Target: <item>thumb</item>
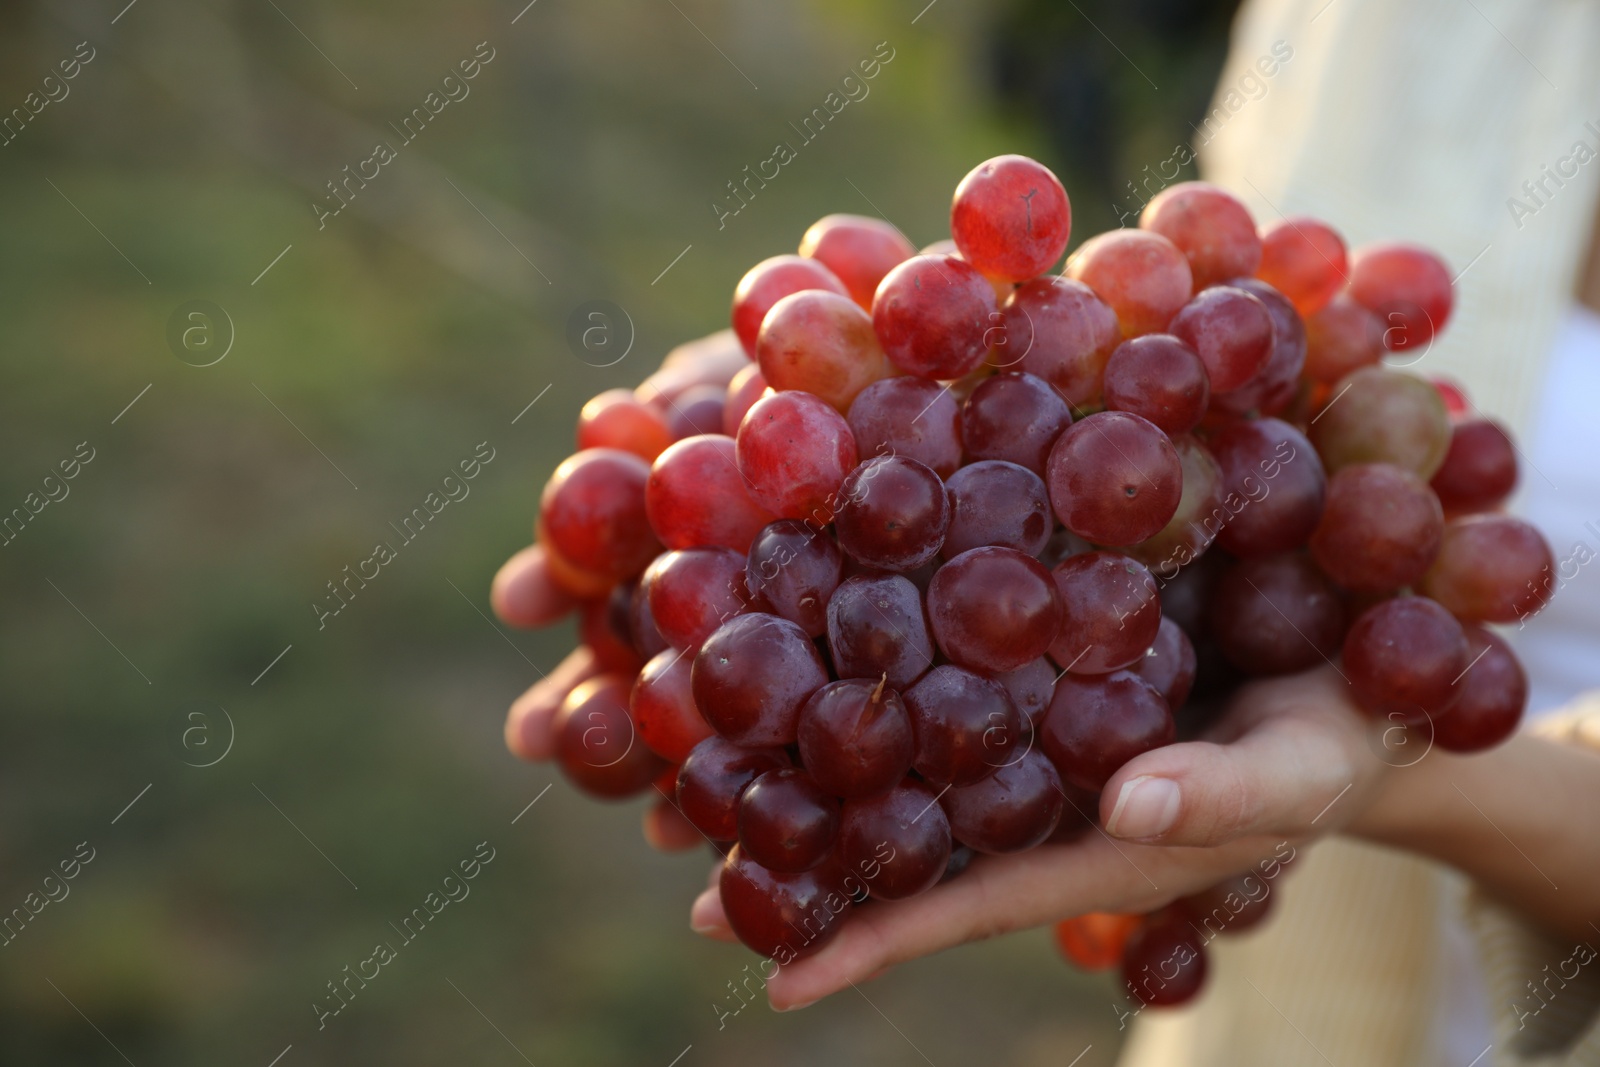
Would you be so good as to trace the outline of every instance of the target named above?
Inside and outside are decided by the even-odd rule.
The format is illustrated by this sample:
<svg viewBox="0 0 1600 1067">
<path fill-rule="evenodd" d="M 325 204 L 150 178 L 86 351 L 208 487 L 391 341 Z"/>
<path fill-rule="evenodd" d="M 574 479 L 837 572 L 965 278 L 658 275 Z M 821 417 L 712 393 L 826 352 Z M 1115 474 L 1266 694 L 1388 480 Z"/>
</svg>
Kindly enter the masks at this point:
<svg viewBox="0 0 1600 1067">
<path fill-rule="evenodd" d="M 1350 756 L 1341 741 L 1317 723 L 1304 720 L 1268 720 L 1232 743 L 1188 742 L 1153 750 L 1128 762 L 1111 777 L 1101 795 L 1100 810 L 1106 832 L 1115 838 L 1164 845 L 1216 846 L 1250 835 L 1314 833 L 1313 822 L 1355 779 Z"/>
</svg>

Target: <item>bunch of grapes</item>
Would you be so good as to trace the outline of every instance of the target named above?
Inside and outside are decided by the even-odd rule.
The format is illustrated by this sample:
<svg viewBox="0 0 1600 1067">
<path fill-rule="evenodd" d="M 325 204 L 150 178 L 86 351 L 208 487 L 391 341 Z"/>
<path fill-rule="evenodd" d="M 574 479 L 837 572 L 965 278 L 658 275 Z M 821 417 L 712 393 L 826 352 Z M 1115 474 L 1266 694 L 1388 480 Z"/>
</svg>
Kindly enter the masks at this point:
<svg viewBox="0 0 1600 1067">
<path fill-rule="evenodd" d="M 1525 706 L 1526 677 L 1509 647 L 1486 626 L 1527 618 L 1550 598 L 1553 558 L 1537 530 L 1496 510 L 1517 483 L 1517 453 L 1499 424 L 1471 416 L 1461 391 L 1393 368 L 1422 356 L 1452 312 L 1452 277 L 1434 253 L 1390 242 L 1354 251 L 1324 222 L 1296 217 L 1260 229 L 1237 198 L 1202 182 L 1174 185 L 1148 202 L 1138 226 L 1090 238 L 1053 274 L 1071 234 L 1069 197 L 1047 167 L 1013 154 L 981 163 L 955 189 L 949 239 L 919 251 L 883 220 L 831 214 L 806 231 L 799 252 L 761 261 L 736 286 L 731 321 L 742 354 L 667 365 L 637 390 L 603 392 L 581 411 L 577 451 L 548 481 L 518 600 L 496 602 L 508 620 L 539 626 L 577 609 L 593 675 L 570 692 L 555 721 L 556 754 L 567 777 L 594 796 L 619 799 L 653 789 L 723 856 L 720 896 L 734 934 L 781 965 L 821 948 L 852 908 L 912 896 L 961 873 L 974 853 L 1010 853 L 1076 838 L 1094 826 L 1101 788 L 1124 763 L 1144 752 L 1200 733 L 1239 682 L 1337 663 L 1361 708 L 1450 752 L 1489 748 L 1513 732 Z M 1120 965 L 1139 1003 L 1178 1004 L 1200 988 L 1208 915 L 1232 931 L 1259 919 L 1265 905 L 1217 910 L 1240 891 L 1230 882 L 1149 916 L 1082 916 L 1057 927 L 1064 952 L 1087 967 Z"/>
</svg>

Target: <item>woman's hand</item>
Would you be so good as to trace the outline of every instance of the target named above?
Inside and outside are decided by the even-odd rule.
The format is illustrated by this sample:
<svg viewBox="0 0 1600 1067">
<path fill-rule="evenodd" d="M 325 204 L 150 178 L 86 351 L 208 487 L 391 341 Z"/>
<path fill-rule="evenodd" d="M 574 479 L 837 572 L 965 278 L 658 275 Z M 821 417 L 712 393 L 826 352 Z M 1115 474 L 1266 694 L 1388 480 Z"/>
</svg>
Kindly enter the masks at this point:
<svg viewBox="0 0 1600 1067">
<path fill-rule="evenodd" d="M 873 903 L 852 912 L 836 937 L 817 954 L 783 967 L 767 986 L 772 1005 L 781 1010 L 799 1007 L 883 972 L 895 964 L 972 941 L 1093 911 L 1144 912 L 1200 890 L 1276 854 L 1283 843 L 1298 844 L 1348 825 L 1379 793 L 1390 768 L 1380 756 L 1379 729 L 1351 704 L 1344 681 L 1329 667 L 1304 674 L 1254 683 L 1242 689 L 1208 741 L 1170 745 L 1133 759 L 1112 777 L 1101 797 L 1100 816 L 1105 827 L 1072 844 L 1047 846 L 1012 856 L 978 856 L 965 874 L 911 900 Z M 709 936 L 730 937 L 715 886 L 695 901 L 690 925 Z"/>
</svg>

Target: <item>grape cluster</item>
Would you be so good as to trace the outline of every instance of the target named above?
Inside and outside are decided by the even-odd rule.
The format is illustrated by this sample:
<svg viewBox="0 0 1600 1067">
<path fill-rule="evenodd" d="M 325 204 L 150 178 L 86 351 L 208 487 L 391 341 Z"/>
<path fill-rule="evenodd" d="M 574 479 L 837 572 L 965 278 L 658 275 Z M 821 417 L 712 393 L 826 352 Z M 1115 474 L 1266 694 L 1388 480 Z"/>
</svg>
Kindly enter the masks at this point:
<svg viewBox="0 0 1600 1067">
<path fill-rule="evenodd" d="M 1093 826 L 1100 790 L 1128 759 L 1198 732 L 1239 681 L 1338 663 L 1362 709 L 1457 753 L 1490 747 L 1510 735 L 1523 712 L 1527 680 L 1509 647 L 1487 627 L 1529 617 L 1551 596 L 1552 553 L 1535 528 L 1495 511 L 1517 483 L 1517 453 L 1502 426 L 1466 415 L 1459 390 L 1385 366 L 1385 354 L 1423 352 L 1452 312 L 1451 276 L 1437 255 L 1406 243 L 1376 244 L 1350 254 L 1333 228 L 1303 217 L 1259 228 L 1241 202 L 1211 184 L 1176 184 L 1148 202 L 1138 226 L 1090 238 L 1053 274 L 1070 238 L 1070 203 L 1058 179 L 1038 162 L 1014 154 L 986 161 L 961 180 L 951 210 L 951 238 L 918 252 L 883 220 L 831 214 L 807 231 L 797 255 L 775 256 L 752 267 L 735 289 L 731 324 L 749 362 L 739 369 L 667 367 L 634 392 L 610 390 L 583 407 L 576 454 L 558 467 L 542 495 L 536 550 L 548 596 L 523 610 L 543 622 L 577 607 L 582 637 L 605 672 L 572 690 L 556 720 L 557 758 L 575 785 L 602 798 L 660 790 L 725 858 L 719 887 L 730 926 L 747 946 L 783 964 L 819 949 L 853 906 L 913 896 L 962 871 L 974 853 L 1009 853 L 1075 838 Z M 1093 967 L 1121 963 L 1139 1003 L 1178 1004 L 1199 989 L 1206 957 L 1194 918 L 1230 892 L 1227 884 L 1150 916 L 1080 916 L 1057 929 L 1069 956 Z M 1155 986 L 1138 976 L 1181 955 L 1178 976 Z M 1261 917 L 1256 907 L 1228 920 L 1236 930 Z"/>
</svg>

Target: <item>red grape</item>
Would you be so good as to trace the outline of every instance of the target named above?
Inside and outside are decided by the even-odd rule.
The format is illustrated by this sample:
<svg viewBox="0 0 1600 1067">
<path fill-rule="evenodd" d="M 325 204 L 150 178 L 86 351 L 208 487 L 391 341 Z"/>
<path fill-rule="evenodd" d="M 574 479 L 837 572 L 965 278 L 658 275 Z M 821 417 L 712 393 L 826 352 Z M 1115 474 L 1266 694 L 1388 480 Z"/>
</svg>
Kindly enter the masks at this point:
<svg viewBox="0 0 1600 1067">
<path fill-rule="evenodd" d="M 1417 476 L 1393 464 L 1373 463 L 1344 468 L 1336 473 L 1328 485 L 1323 513 L 1308 543 L 1313 557 L 1325 573 L 1341 586 L 1357 592 L 1384 593 L 1419 581 L 1440 548 L 1444 525 L 1442 509 L 1432 491 Z"/>
<path fill-rule="evenodd" d="M 676 801 L 683 814 L 712 841 L 724 842 L 737 840 L 737 808 L 743 792 L 754 779 L 769 770 L 792 766 L 789 757 L 780 748 L 749 748 L 737 745 L 720 737 L 712 736 L 698 743 L 687 756 L 679 769 L 676 790 Z"/>
<path fill-rule="evenodd" d="M 745 946 L 783 966 L 817 951 L 837 933 L 851 904 L 837 870 L 827 863 L 803 872 L 781 873 L 768 870 L 749 857 L 741 846 L 728 852 L 719 881 L 720 897 L 730 928 Z"/>
<path fill-rule="evenodd" d="M 1192 349 L 1171 334 L 1147 334 L 1122 343 L 1113 353 L 1106 366 L 1104 391 L 1106 407 L 1140 415 L 1171 435 L 1187 432 L 1201 421 L 1210 399 L 1209 378 L 1204 364 Z"/>
<path fill-rule="evenodd" d="M 1050 711 L 1046 715 L 1039 731 L 1041 746 L 1066 781 L 1084 790 L 1099 791 L 1121 766 L 1146 751 L 1172 743 L 1176 730 L 1167 702 L 1155 687 L 1130 670 L 1120 670 L 1101 676 L 1064 675 L 1058 680 Z"/>
<path fill-rule="evenodd" d="M 1420 591 L 1440 602 L 1462 621 L 1506 623 L 1525 621 L 1547 605 L 1555 590 L 1556 564 L 1548 543 L 1534 526 L 1512 517 L 1484 515 L 1456 519 L 1445 526 L 1436 556 L 1420 583 Z"/>
<path fill-rule="evenodd" d="M 1067 428 L 1055 443 L 1048 462 L 1046 479 L 1054 513 L 1069 530 L 1095 544 L 1126 545 L 1143 541 L 1160 531 L 1176 512 L 1181 495 L 1182 472 L 1179 457 L 1170 440 L 1158 427 L 1135 414 L 1108 411 L 1090 415 Z"/>
<path fill-rule="evenodd" d="M 933 643 L 920 592 L 910 580 L 900 575 L 859 575 L 849 578 L 834 591 L 827 608 L 828 643 L 836 672 L 842 678 L 863 678 L 875 681 L 886 676 L 889 687 L 902 692 L 933 665 Z"/>
<path fill-rule="evenodd" d="M 1247 292 L 1262 302 L 1272 319 L 1274 340 L 1267 364 L 1255 378 L 1235 390 L 1213 396 L 1211 404 L 1213 410 L 1237 416 L 1253 414 L 1270 415 L 1283 411 L 1300 395 L 1307 348 L 1304 322 L 1286 297 L 1266 283 L 1254 278 L 1240 278 L 1227 283 L 1232 287 Z"/>
<path fill-rule="evenodd" d="M 1465 626 L 1469 666 L 1457 686 L 1461 692 L 1455 704 L 1434 726 L 1434 742 L 1443 750 L 1455 752 L 1475 752 L 1494 747 L 1514 733 L 1526 706 L 1528 689 L 1525 672 L 1511 648 L 1498 636 L 1480 627 Z"/>
<path fill-rule="evenodd" d="M 808 635 L 793 623 L 773 615 L 750 613 L 729 619 L 702 644 L 693 664 L 692 683 L 696 704 L 708 722 L 722 736 L 739 744 L 754 746 L 784 745 L 794 743 L 799 710 L 810 695 L 828 681 L 827 672 Z"/>
<path fill-rule="evenodd" d="M 719 434 L 690 437 L 674 444 L 660 455 L 649 472 L 645 500 L 650 526 L 668 548 L 681 549 L 720 545 L 744 553 L 756 533 L 775 518 L 755 501 L 737 466 L 734 439 Z"/>
<path fill-rule="evenodd" d="M 747 609 L 745 590 L 745 557 L 731 549 L 714 547 L 672 551 L 658 556 L 646 572 L 641 584 L 648 599 L 651 619 L 660 635 L 676 649 L 696 647 L 725 621 Z"/>
<path fill-rule="evenodd" d="M 696 707 L 691 686 L 692 655 L 668 648 L 651 659 L 639 674 L 631 695 L 630 708 L 640 739 L 654 752 L 673 763 L 682 763 L 699 743 L 712 736 L 713 732 Z"/>
<path fill-rule="evenodd" d="M 723 428 L 727 391 L 726 386 L 710 384 L 690 387 L 668 402 L 667 422 L 674 441 L 702 434 L 720 434 Z"/>
<path fill-rule="evenodd" d="M 1454 425 L 1446 457 L 1429 482 L 1447 512 L 1461 513 L 1487 511 L 1498 505 L 1511 494 L 1518 481 L 1517 455 L 1508 432 L 1499 423 L 1486 419 L 1472 419 Z"/>
<path fill-rule="evenodd" d="M 872 307 L 872 324 L 888 360 L 905 372 L 927 378 L 951 379 L 960 377 L 981 365 L 989 347 L 989 329 L 999 323 L 993 288 L 968 262 L 951 256 L 918 256 L 895 266 L 880 283 Z"/>
<path fill-rule="evenodd" d="M 1124 338 L 1164 331 L 1175 314 L 1189 301 L 1195 287 L 1188 259 L 1171 241 L 1157 233 L 1123 228 L 1093 237 L 1080 246 L 1069 258 L 1063 274 L 1085 284 L 1114 310 Z"/>
<path fill-rule="evenodd" d="M 860 875 L 872 897 L 886 900 L 902 899 L 920 894 L 941 880 L 951 856 L 952 844 L 949 822 L 934 790 L 914 779 L 906 779 L 884 794 L 870 798 L 845 801 L 839 837 L 839 854 L 847 869 Z"/>
<path fill-rule="evenodd" d="M 1309 317 L 1322 309 L 1344 286 L 1348 273 L 1347 251 L 1342 237 L 1328 225 L 1318 220 L 1302 216 L 1283 219 L 1261 229 L 1262 258 L 1254 274 L 1284 294 L 1302 317 Z"/>
<path fill-rule="evenodd" d="M 1385 327 L 1382 341 L 1391 352 L 1423 348 L 1446 326 L 1453 303 L 1452 280 L 1448 268 L 1436 254 L 1419 246 L 1402 242 L 1381 242 L 1357 248 L 1351 260 L 1349 290 L 1352 297 L 1379 318 Z"/>
<path fill-rule="evenodd" d="M 801 391 L 778 392 L 757 402 L 747 414 L 737 436 L 736 455 L 739 467 L 758 503 L 781 518 L 806 519 L 818 527 L 831 523 L 841 482 L 858 461 L 856 443 L 844 416 L 815 396 Z"/>
<path fill-rule="evenodd" d="M 732 322 L 733 328 L 747 356 L 754 360 L 757 353 L 757 338 L 767 313 L 781 298 L 806 290 L 821 290 L 848 297 L 849 293 L 845 286 L 826 266 L 815 260 L 793 255 L 779 255 L 761 261 L 743 276 L 736 287 L 732 307 Z"/>
<path fill-rule="evenodd" d="M 673 438 L 666 421 L 656 409 L 636 399 L 632 390 L 618 388 L 600 393 L 585 404 L 580 412 L 577 431 L 577 445 L 580 450 L 591 448 L 611 448 L 631 452 L 650 462 L 672 442 Z"/>
<path fill-rule="evenodd" d="M 862 458 L 884 455 L 900 455 L 926 465 L 941 477 L 948 477 L 961 465 L 960 407 L 948 388 L 925 378 L 902 376 L 880 380 L 864 388 L 849 408 L 848 420 Z"/>
<path fill-rule="evenodd" d="M 1318 455 L 1307 438 L 1290 424 L 1271 417 L 1230 423 L 1211 438 L 1211 451 L 1221 471 L 1224 500 L 1229 516 L 1217 537 L 1219 546 L 1234 556 L 1251 557 L 1274 554 L 1303 546 L 1315 528 L 1323 510 L 1327 479 Z"/>
<path fill-rule="evenodd" d="M 966 785 L 988 776 L 1001 766 L 1015 760 L 1024 743 L 1026 721 L 1001 685 L 959 667 L 946 664 L 935 668 L 904 692 L 903 698 L 910 713 L 915 739 L 914 767 L 927 781 L 942 784 Z"/>
<path fill-rule="evenodd" d="M 982 853 L 1001 854 L 1028 850 L 1046 841 L 1059 823 L 1066 803 L 1057 770 L 1041 752 L 1029 750 L 978 782 L 952 787 L 941 798 L 954 838 Z"/>
<path fill-rule="evenodd" d="M 578 623 L 578 639 L 595 653 L 597 663 L 606 672 L 632 676 L 642 668 L 644 662 L 633 646 L 628 629 L 627 608 L 630 600 L 631 586 L 627 584 L 618 584 L 607 598 L 587 601 L 581 606 Z"/>
<path fill-rule="evenodd" d="M 1039 475 L 1043 475 L 1052 445 L 1072 420 L 1068 405 L 1061 395 L 1044 380 L 1028 373 L 1006 372 L 987 378 L 976 387 L 962 408 L 962 438 L 969 456 L 978 460 L 1004 460 L 1024 467 Z"/>
<path fill-rule="evenodd" d="M 939 475 L 921 463 L 899 456 L 868 458 L 848 474 L 841 485 L 835 516 L 835 527 L 841 549 L 861 563 L 890 570 L 911 570 L 933 559 L 941 547 L 949 520 L 949 503 Z"/>
<path fill-rule="evenodd" d="M 1052 171 L 1037 162 L 1021 155 L 1001 155 L 978 165 L 963 178 L 954 193 L 950 223 L 951 233 L 963 257 L 984 275 L 1011 282 L 1022 282 L 1045 272 L 1061 258 L 1070 237 L 1071 213 L 1068 195 Z"/>
<path fill-rule="evenodd" d="M 877 679 L 848 679 L 827 684 L 813 694 L 801 711 L 798 726 L 798 743 L 802 761 L 819 786 L 835 796 L 849 798 L 879 796 L 900 782 L 909 770 L 915 750 L 909 714 L 899 694 L 886 686 L 885 678 Z"/>
<path fill-rule="evenodd" d="M 979 547 L 960 553 L 936 572 L 928 589 L 927 610 L 935 639 L 943 653 L 960 666 L 990 673 L 1014 670 L 1044 654 L 1055 640 L 1062 621 L 1062 602 L 1049 571 L 1034 558 L 1010 547 Z"/>
<path fill-rule="evenodd" d="M 1197 666 L 1196 652 L 1189 638 L 1181 627 L 1170 618 L 1163 616 L 1155 639 L 1145 655 L 1128 668 L 1162 694 L 1170 709 L 1179 710 L 1186 701 L 1195 681 Z"/>
<path fill-rule="evenodd" d="M 781 299 L 767 315 L 756 345 L 756 355 L 763 378 L 774 391 L 801 390 L 814 394 L 840 412 L 846 412 L 857 395 L 870 383 L 890 376 L 895 371 L 881 349 L 868 314 L 845 296 L 826 291 L 808 290 Z"/>
<path fill-rule="evenodd" d="M 1205 366 L 1212 391 L 1223 393 L 1240 388 L 1257 376 L 1267 365 L 1273 352 L 1274 332 L 1272 317 L 1261 300 L 1244 290 L 1225 285 L 1218 285 L 1203 290 L 1177 312 L 1170 322 L 1170 332 L 1195 351 Z"/>
<path fill-rule="evenodd" d="M 661 549 L 646 520 L 646 483 L 652 468 L 637 455 L 616 449 L 588 449 L 565 460 L 554 472 L 541 495 L 539 522 L 546 549 L 572 567 L 611 583 L 638 575 Z"/>
<path fill-rule="evenodd" d="M 1253 871 L 1229 878 L 1195 894 L 1180 898 L 1178 905 L 1192 921 L 1203 927 L 1208 939 L 1224 933 L 1231 935 L 1245 932 L 1260 924 L 1272 911 L 1271 884 L 1262 876 Z"/>
<path fill-rule="evenodd" d="M 1077 674 L 1100 675 L 1137 663 L 1157 638 L 1161 617 L 1157 585 L 1145 565 L 1115 552 L 1098 551 L 1069 557 L 1055 568 L 1053 575 L 1063 608 L 1062 623 L 1050 653 L 1060 666 Z"/>
<path fill-rule="evenodd" d="M 1184 1003 L 1197 996 L 1205 981 L 1208 968 L 1203 942 L 1180 910 L 1173 909 L 1147 918 L 1128 939 L 1123 951 L 1122 978 L 1129 997 L 1147 1007 L 1168 1007 Z"/>
<path fill-rule="evenodd" d="M 1222 574 L 1211 593 L 1209 634 L 1232 664 L 1249 675 L 1272 675 L 1299 672 L 1330 660 L 1338 651 L 1344 636 L 1345 611 L 1338 590 L 1300 552 L 1238 561 Z"/>
<path fill-rule="evenodd" d="M 1200 290 L 1230 278 L 1254 273 L 1262 259 L 1262 243 L 1248 209 L 1237 199 L 1222 189 L 1204 182 L 1190 181 L 1167 187 L 1153 197 L 1141 211 L 1140 228 L 1165 236 L 1184 254 L 1190 265 L 1195 290 Z"/>
<path fill-rule="evenodd" d="M 1396 715 L 1409 722 L 1447 713 L 1461 691 L 1458 686 L 1468 666 L 1467 642 L 1461 625 L 1441 604 L 1422 596 L 1403 596 L 1378 603 L 1360 615 L 1351 626 L 1343 645 L 1344 670 L 1362 705 L 1377 716 Z"/>
<path fill-rule="evenodd" d="M 950 505 L 950 521 L 940 554 L 948 560 L 970 549 L 992 545 L 1008 547 L 1036 557 L 1045 547 L 1054 525 L 1045 486 L 1039 475 L 1017 464 L 996 460 L 983 460 L 963 467 L 948 478 L 946 484 Z"/>
<path fill-rule="evenodd" d="M 850 214 L 830 214 L 812 224 L 801 239 L 799 255 L 821 262 L 845 285 L 852 299 L 864 309 L 870 311 L 876 289 L 882 278 L 893 267 L 915 255 L 915 249 L 899 230 L 882 219 Z"/>
<path fill-rule="evenodd" d="M 1171 441 L 1179 456 L 1181 472 L 1181 491 L 1178 506 L 1163 528 L 1146 540 L 1122 549 L 1125 553 L 1152 567 L 1165 577 L 1203 555 L 1215 539 L 1224 497 L 1221 471 L 1208 448 L 1191 434 L 1182 434 Z"/>
<path fill-rule="evenodd" d="M 761 610 L 777 615 L 797 624 L 812 638 L 823 636 L 827 627 L 827 604 L 842 578 L 842 555 L 832 536 L 799 520 L 780 520 L 763 529 L 752 542 L 746 562 L 745 582 L 753 603 Z"/>
<path fill-rule="evenodd" d="M 1063 277 L 1045 277 L 1021 284 L 1006 300 L 1002 309 L 1003 335 L 995 338 L 996 364 L 1032 374 L 1054 386 L 1071 405 L 1081 408 L 1100 403 L 1104 367 L 1121 338 L 1116 312 L 1085 284 Z"/>
<path fill-rule="evenodd" d="M 628 680 L 618 675 L 601 675 L 578 684 L 565 699 L 553 722 L 556 756 L 564 775 L 586 793 L 609 800 L 631 796 L 647 789 L 666 764 L 638 739 L 628 710 L 629 694 Z"/>
<path fill-rule="evenodd" d="M 1040 657 L 1014 670 L 995 674 L 991 678 L 1001 685 L 1011 697 L 1018 710 L 1033 724 L 1037 724 L 1047 711 L 1053 694 L 1057 669 L 1048 658 Z"/>
<path fill-rule="evenodd" d="M 1322 308 L 1304 319 L 1307 348 L 1304 373 L 1315 382 L 1336 383 L 1355 370 L 1378 363 L 1383 353 L 1383 323 L 1345 293 L 1340 293 Z"/>
<path fill-rule="evenodd" d="M 750 407 L 767 392 L 768 386 L 757 364 L 751 363 L 737 372 L 728 387 L 723 412 L 722 434 L 736 438 L 739 426 Z"/>
<path fill-rule="evenodd" d="M 770 871 L 790 873 L 811 869 L 830 853 L 839 827 L 840 807 L 838 799 L 823 791 L 805 771 L 793 767 L 766 771 L 749 784 L 740 797 L 737 817 L 740 846 L 750 858 Z"/>
</svg>

